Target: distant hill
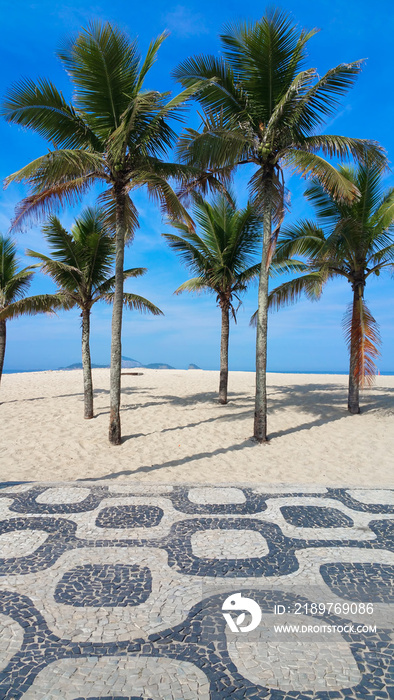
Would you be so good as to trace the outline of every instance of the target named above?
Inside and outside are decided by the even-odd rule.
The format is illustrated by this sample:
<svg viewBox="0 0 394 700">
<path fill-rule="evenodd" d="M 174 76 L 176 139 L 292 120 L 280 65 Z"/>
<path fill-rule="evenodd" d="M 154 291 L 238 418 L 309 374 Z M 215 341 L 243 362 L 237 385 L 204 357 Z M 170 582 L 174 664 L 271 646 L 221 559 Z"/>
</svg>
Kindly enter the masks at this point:
<svg viewBox="0 0 394 700">
<path fill-rule="evenodd" d="M 165 363 L 150 363 L 152 364 L 144 365 L 145 368 L 154 369 L 175 369 L 175 368 Z"/>
<path fill-rule="evenodd" d="M 161 369 L 173 369 L 175 368 L 165 363 L 153 363 L 145 365 L 134 359 L 126 356 L 122 356 L 121 368 L 138 368 Z M 78 362 L 65 367 L 59 367 L 58 370 L 71 370 L 82 369 L 82 363 Z M 92 369 L 97 368 L 108 368 L 111 366 L 109 364 L 103 365 L 92 364 Z"/>
<path fill-rule="evenodd" d="M 191 363 L 190 365 L 189 363 L 188 370 L 200 370 L 201 368 L 195 364 L 194 363 Z"/>
<path fill-rule="evenodd" d="M 141 367 L 143 366 L 140 362 L 128 357 L 122 355 L 121 360 L 122 358 L 122 362 L 121 364 L 122 368 L 130 368 Z"/>
</svg>

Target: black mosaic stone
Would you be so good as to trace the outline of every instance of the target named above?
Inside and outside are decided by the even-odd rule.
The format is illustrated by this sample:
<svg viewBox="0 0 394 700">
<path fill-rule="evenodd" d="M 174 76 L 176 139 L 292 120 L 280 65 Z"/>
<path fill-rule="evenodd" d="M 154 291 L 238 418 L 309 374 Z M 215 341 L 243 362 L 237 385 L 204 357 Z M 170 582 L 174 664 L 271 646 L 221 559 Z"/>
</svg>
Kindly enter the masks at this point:
<svg viewBox="0 0 394 700">
<path fill-rule="evenodd" d="M 237 490 L 242 491 L 245 497 L 245 502 L 238 504 L 201 504 L 195 503 L 189 499 L 188 495 L 190 488 L 182 486 L 174 486 L 173 490 L 166 495 L 166 498 L 170 499 L 174 508 L 179 511 L 189 514 L 225 514 L 250 515 L 256 513 L 265 511 L 267 507 L 266 502 L 266 497 L 259 494 L 254 493 L 251 488 L 243 488 L 236 486 Z"/>
<path fill-rule="evenodd" d="M 52 487 L 32 486 L 32 488 L 21 493 L 12 494 L 14 501 L 10 509 L 16 512 L 26 514 L 66 514 L 70 513 L 84 512 L 95 509 L 104 498 L 108 497 L 108 487 L 104 486 L 90 488 L 90 494 L 83 500 L 75 503 L 55 504 L 37 503 L 36 498 Z M 11 494 L 0 494 L 0 496 L 11 496 Z M 86 485 L 81 488 L 87 489 Z M 78 489 L 78 486 L 72 487 Z"/>
<path fill-rule="evenodd" d="M 200 576 L 230 577 L 286 575 L 298 569 L 298 562 L 290 545 L 291 541 L 283 535 L 279 527 L 274 524 L 252 519 L 230 518 L 194 518 L 196 519 L 177 522 L 172 526 L 170 534 L 163 543 L 169 555 L 168 563 L 177 567 L 182 573 Z M 256 531 L 266 540 L 269 551 L 265 557 L 239 557 L 231 559 L 215 559 L 199 557 L 193 554 L 191 539 L 194 533 L 206 530 L 240 530 Z"/>
<path fill-rule="evenodd" d="M 369 603 L 368 602 L 394 603 L 394 566 L 374 563 L 335 563 L 321 565 L 320 570 L 323 579 L 335 594 L 347 600 Z"/>
<path fill-rule="evenodd" d="M 376 535 L 379 541 L 383 541 L 386 548 L 394 551 L 394 519 L 392 520 L 385 520 L 373 521 L 368 524 L 370 528 Z"/>
<path fill-rule="evenodd" d="M 280 509 L 286 521 L 297 527 L 318 528 L 352 527 L 354 523 L 352 519 L 337 509 L 310 505 L 311 506 L 282 506 Z"/>
<path fill-rule="evenodd" d="M 31 482 L 13 481 L 9 481 L 7 482 L 1 482 L 0 485 L 0 490 L 5 489 L 11 487 L 24 485 L 25 483 L 29 483 Z M 7 496 L 7 494 L 2 494 L 3 496 Z"/>
<path fill-rule="evenodd" d="M 332 498 L 338 500 L 351 509 L 362 512 L 386 514 L 394 514 L 394 506 L 385 504 L 366 504 L 357 500 L 351 496 L 347 489 L 343 489 L 327 488 L 327 492 L 326 497 Z"/>
<path fill-rule="evenodd" d="M 54 597 L 56 602 L 71 605 L 77 607 L 90 607 L 94 606 L 111 607 L 122 607 L 139 605 L 147 600 L 152 591 L 152 580 L 151 573 L 148 567 L 141 567 L 137 565 L 126 565 L 120 564 L 110 565 L 89 564 L 76 567 L 66 573 L 56 587 Z"/>
<path fill-rule="evenodd" d="M 43 531 L 48 533 L 48 536 L 44 543 L 37 548 L 32 554 L 21 557 L 0 558 L 0 575 L 13 574 L 24 574 L 31 573 L 50 566 L 66 551 L 72 549 L 76 546 L 76 538 L 73 536 L 77 528 L 76 523 L 62 519 L 50 518 L 11 518 L 11 519 L 0 521 L 0 535 L 11 532 L 27 530 L 30 531 Z"/>
<path fill-rule="evenodd" d="M 96 521 L 96 526 L 103 528 L 123 528 L 146 527 L 153 527 L 159 524 L 164 514 L 162 509 L 156 506 L 144 505 L 128 505 L 126 506 L 114 506 L 103 509 L 98 515 Z"/>
</svg>

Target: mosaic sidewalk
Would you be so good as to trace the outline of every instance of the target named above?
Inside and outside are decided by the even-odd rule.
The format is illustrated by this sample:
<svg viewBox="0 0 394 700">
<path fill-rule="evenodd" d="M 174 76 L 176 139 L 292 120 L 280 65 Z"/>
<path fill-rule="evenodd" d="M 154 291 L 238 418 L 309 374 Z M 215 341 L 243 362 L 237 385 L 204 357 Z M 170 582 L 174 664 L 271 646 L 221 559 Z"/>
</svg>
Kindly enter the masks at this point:
<svg viewBox="0 0 394 700">
<path fill-rule="evenodd" d="M 101 481 L 60 484 L 1 484 L 0 489 L 0 700 L 176 700 L 269 699 L 274 700 L 394 698 L 394 490 L 340 489 L 304 487 L 168 486 Z M 294 625 L 282 632 L 277 625 Z"/>
</svg>

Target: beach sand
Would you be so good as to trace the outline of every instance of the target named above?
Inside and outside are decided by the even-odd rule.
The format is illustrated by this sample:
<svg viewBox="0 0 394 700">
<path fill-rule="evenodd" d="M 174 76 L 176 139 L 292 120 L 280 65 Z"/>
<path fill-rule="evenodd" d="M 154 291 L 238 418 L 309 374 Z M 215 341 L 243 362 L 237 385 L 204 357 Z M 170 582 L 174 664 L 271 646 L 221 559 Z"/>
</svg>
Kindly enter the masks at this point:
<svg viewBox="0 0 394 700">
<path fill-rule="evenodd" d="M 259 446 L 252 441 L 254 398 L 254 373 L 231 371 L 229 379 L 229 404 L 223 407 L 217 403 L 218 372 L 197 370 L 141 370 L 142 376 L 132 376 L 127 369 L 122 376 L 122 446 L 115 447 L 108 444 L 109 390 L 109 370 L 96 368 L 93 372 L 95 391 L 95 418 L 87 422 L 83 417 L 82 372 L 78 370 L 4 375 L 0 386 L 0 481 L 32 480 L 61 481 L 80 479 L 113 479 L 168 483 L 313 484 L 323 486 L 394 486 L 394 377 L 380 376 L 372 388 L 362 392 L 362 415 L 350 416 L 346 410 L 347 377 L 342 375 L 268 374 L 270 443 Z"/>
</svg>

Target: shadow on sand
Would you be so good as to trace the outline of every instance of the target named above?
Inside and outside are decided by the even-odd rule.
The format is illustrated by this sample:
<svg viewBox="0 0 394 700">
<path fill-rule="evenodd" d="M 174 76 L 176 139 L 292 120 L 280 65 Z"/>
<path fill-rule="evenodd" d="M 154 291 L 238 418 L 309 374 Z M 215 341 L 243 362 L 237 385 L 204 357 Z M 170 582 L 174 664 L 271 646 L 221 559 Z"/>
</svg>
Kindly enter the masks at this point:
<svg viewBox="0 0 394 700">
<path fill-rule="evenodd" d="M 359 420 L 361 416 L 349 414 L 347 410 L 347 389 L 343 385 L 310 383 L 306 385 L 270 386 L 268 394 L 268 410 L 270 414 L 287 410 L 292 410 L 312 417 L 308 420 L 295 426 L 273 432 L 269 436 L 269 442 L 263 447 L 268 447 L 275 440 L 283 436 L 308 430 L 340 420 Z M 180 397 L 171 395 L 151 396 L 156 399 L 128 407 L 124 406 L 123 410 L 128 411 L 155 405 L 161 405 L 164 413 L 167 404 L 182 407 L 193 407 L 198 403 L 215 404 L 223 410 L 223 415 L 219 415 L 202 420 L 160 430 L 160 433 L 183 430 L 196 427 L 205 423 L 217 423 L 219 431 L 221 423 L 244 419 L 252 425 L 254 409 L 254 397 L 247 393 L 229 393 L 229 404 L 222 406 L 218 404 L 216 391 Z M 175 467 L 212 457 L 259 447 L 252 437 L 251 438 L 225 448 L 218 448 L 210 452 L 202 452 L 169 461 L 108 474 L 102 477 L 88 479 L 89 482 L 147 473 L 170 467 Z M 394 389 L 377 387 L 373 387 L 362 393 L 362 414 L 381 412 L 394 415 Z M 123 437 L 123 443 L 139 437 L 152 435 L 157 431 L 127 435 Z M 232 411 L 235 407 L 242 410 Z M 133 391 L 124 391 L 126 395 Z"/>
</svg>

